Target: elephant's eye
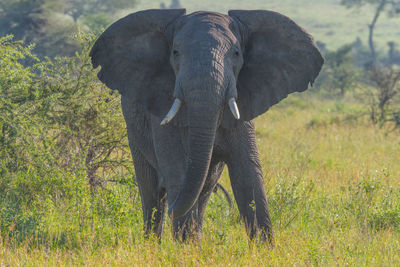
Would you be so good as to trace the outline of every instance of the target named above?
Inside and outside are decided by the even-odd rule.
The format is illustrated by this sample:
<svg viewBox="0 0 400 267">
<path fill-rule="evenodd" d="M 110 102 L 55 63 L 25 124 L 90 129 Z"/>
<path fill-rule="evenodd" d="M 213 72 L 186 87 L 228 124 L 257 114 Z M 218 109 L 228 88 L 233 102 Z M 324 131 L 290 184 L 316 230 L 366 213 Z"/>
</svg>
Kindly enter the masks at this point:
<svg viewBox="0 0 400 267">
<path fill-rule="evenodd" d="M 180 53 L 176 50 L 173 50 L 173 55 L 176 56 Z"/>
<path fill-rule="evenodd" d="M 234 53 L 234 56 L 237 57 L 239 56 L 239 51 L 236 50 Z"/>
</svg>

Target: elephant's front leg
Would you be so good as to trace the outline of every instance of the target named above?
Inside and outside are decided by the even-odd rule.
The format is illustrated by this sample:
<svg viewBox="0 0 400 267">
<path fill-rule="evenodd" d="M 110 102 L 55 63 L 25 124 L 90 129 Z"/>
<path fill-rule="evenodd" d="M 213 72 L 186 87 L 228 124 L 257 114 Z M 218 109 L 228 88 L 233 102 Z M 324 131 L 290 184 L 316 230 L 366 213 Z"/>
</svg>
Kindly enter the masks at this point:
<svg viewBox="0 0 400 267">
<path fill-rule="evenodd" d="M 132 154 L 135 168 L 136 178 L 141 198 L 143 214 L 145 235 L 147 238 L 152 231 L 161 241 L 163 229 L 165 209 L 166 209 L 166 194 L 165 190 L 160 189 L 158 185 L 159 181 L 156 171 L 154 169 L 143 156 L 140 151 L 133 146 L 131 146 Z"/>
<path fill-rule="evenodd" d="M 261 166 L 257 148 L 253 122 L 245 122 L 236 129 L 225 134 L 226 139 L 227 151 L 226 155 L 230 178 L 233 191 L 240 213 L 244 220 L 246 228 L 251 239 L 255 238 L 260 229 L 262 239 L 272 241 L 273 235 L 272 226 L 268 209 Z"/>
</svg>

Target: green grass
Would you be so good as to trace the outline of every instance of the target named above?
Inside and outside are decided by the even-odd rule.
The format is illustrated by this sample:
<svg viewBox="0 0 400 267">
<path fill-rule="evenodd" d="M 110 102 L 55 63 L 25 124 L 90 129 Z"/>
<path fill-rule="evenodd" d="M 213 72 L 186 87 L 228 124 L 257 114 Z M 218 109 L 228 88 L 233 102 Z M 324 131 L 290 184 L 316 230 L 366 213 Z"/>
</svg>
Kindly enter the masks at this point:
<svg viewBox="0 0 400 267">
<path fill-rule="evenodd" d="M 387 266 L 400 265 L 400 166 L 398 162 L 400 155 L 400 137 L 397 131 L 393 132 L 371 125 L 367 118 L 349 119 L 347 115 L 363 108 L 351 100 L 337 102 L 318 99 L 307 94 L 302 96 L 292 96 L 256 120 L 258 142 L 275 234 L 275 249 L 266 245 L 249 242 L 236 208 L 230 210 L 224 199 L 213 194 L 207 209 L 203 238 L 200 244 L 179 244 L 172 240 L 169 221 L 161 244 L 154 240 L 143 239 L 140 202 L 136 193 L 125 186 L 109 186 L 113 194 L 105 192 L 99 194 L 96 198 L 103 199 L 106 216 L 102 217 L 97 213 L 73 211 L 50 205 L 41 226 L 49 233 L 37 245 L 31 245 L 34 235 L 24 242 L 16 241 L 16 236 L 4 237 L 0 245 L 0 266 L 75 265 L 99 266 L 103 265 L 150 266 L 187 266 L 191 265 L 210 266 L 235 266 L 340 265 Z M 88 205 L 94 201 L 89 196 L 81 198 L 80 205 Z M 225 172 L 221 181 L 230 191 L 229 180 Z"/>
<path fill-rule="evenodd" d="M 222 1 L 206 0 L 201 1 L 193 0 L 181 0 L 180 2 L 183 7 L 187 8 L 188 13 L 201 10 L 215 11 L 225 13 L 231 9 L 266 9 L 280 12 L 290 17 L 302 26 L 318 40 L 326 43 L 328 49 L 333 50 L 345 44 L 354 42 L 358 36 L 367 47 L 368 31 L 367 25 L 372 21 L 374 13 L 372 8 L 366 7 L 359 10 L 349 9 L 341 5 L 339 0 L 312 0 L 308 1 L 300 0 L 250 0 L 246 1 L 238 0 L 226 0 Z M 385 13 L 380 19 L 377 25 L 375 33 L 375 39 L 379 49 L 385 53 L 388 49 L 387 42 L 399 40 L 400 36 L 400 22 L 398 18 L 389 19 Z M 162 2 L 169 4 L 170 0 L 140 0 L 135 11 L 140 10 L 154 8 L 159 8 L 159 4 Z"/>
<path fill-rule="evenodd" d="M 114 265 L 137 266 L 262 266 L 313 265 L 400 266 L 400 159 L 400 137 L 398 129 L 394 131 L 388 126 L 381 128 L 370 123 L 367 115 L 348 116 L 365 112 L 365 107 L 349 95 L 343 100 L 323 100 L 310 93 L 291 96 L 255 120 L 258 142 L 275 234 L 275 247 L 249 242 L 236 207 L 230 209 L 224 199 L 216 195 L 211 197 L 206 214 L 202 241 L 198 244 L 181 244 L 173 241 L 168 218 L 161 244 L 152 239 L 144 240 L 142 229 L 143 225 L 139 197 L 135 183 L 109 185 L 93 194 L 90 190 L 84 173 L 61 170 L 40 170 L 34 166 L 14 173 L 1 172 L 0 191 L 6 193 L 0 196 L 0 266 L 82 265 L 89 266 Z M 317 1 L 274 0 L 268 1 L 253 0 L 245 1 L 180 0 L 189 11 L 206 10 L 225 12 L 229 9 L 269 9 L 281 12 L 293 18 L 319 40 L 327 43 L 329 49 L 334 49 L 360 36 L 365 44 L 367 29 L 372 13 L 368 8 L 358 12 L 346 9 L 333 0 Z M 383 17 L 376 30 L 376 38 L 380 49 L 386 49 L 386 41 L 399 39 L 399 20 Z M 142 0 L 136 9 L 158 8 L 160 1 Z M 232 194 L 226 170 L 220 181 Z"/>
</svg>

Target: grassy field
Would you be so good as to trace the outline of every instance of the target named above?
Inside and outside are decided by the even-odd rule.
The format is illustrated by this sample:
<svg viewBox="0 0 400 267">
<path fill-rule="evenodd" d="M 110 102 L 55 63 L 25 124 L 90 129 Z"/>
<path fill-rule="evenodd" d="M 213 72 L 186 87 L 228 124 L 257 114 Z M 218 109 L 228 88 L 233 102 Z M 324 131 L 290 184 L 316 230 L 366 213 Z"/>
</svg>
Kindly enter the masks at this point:
<svg viewBox="0 0 400 267">
<path fill-rule="evenodd" d="M 0 242 L 0 266 L 76 265 L 99 266 L 125 265 L 130 266 L 253 266 L 322 265 L 391 266 L 400 265 L 400 166 L 398 162 L 400 155 L 400 133 L 372 126 L 364 117 L 350 119 L 347 115 L 359 111 L 362 107 L 351 100 L 341 101 L 322 100 L 308 95 L 292 96 L 256 120 L 259 147 L 275 233 L 275 248 L 248 241 L 236 207 L 230 210 L 225 200 L 214 194 L 208 206 L 205 222 L 203 241 L 199 244 L 181 244 L 173 242 L 168 224 L 161 244 L 154 240 L 144 240 L 141 228 L 140 201 L 137 195 L 132 201 L 131 218 L 113 228 L 112 224 L 88 224 L 83 228 L 73 228 L 76 220 L 65 215 L 67 211 L 62 211 L 61 217 L 48 220 L 46 227 L 63 230 L 70 229 L 70 234 L 76 238 L 61 245 L 50 240 L 60 240 L 57 230 L 53 231 L 54 236 L 39 246 L 22 245 L 6 238 Z M 230 190 L 229 180 L 225 172 L 221 182 Z M 117 190 L 118 195 L 126 192 Z"/>
<path fill-rule="evenodd" d="M 368 117 L 368 109 L 359 98 L 360 94 L 347 94 L 345 98 L 336 99 L 324 97 L 315 91 L 297 95 L 292 95 L 255 120 L 260 154 L 275 235 L 275 246 L 249 242 L 236 206 L 230 208 L 223 196 L 213 194 L 207 207 L 202 242 L 181 244 L 173 241 L 168 218 L 162 242 L 144 238 L 139 194 L 133 180 L 120 184 L 110 184 L 94 193 L 90 190 L 86 174 L 80 169 L 71 171 L 41 163 L 45 156 L 33 153 L 40 166 L 30 166 L 25 170 L 8 171 L 0 170 L 0 266 L 119 266 L 322 266 L 339 265 L 368 266 L 400 266 L 400 131 L 387 124 L 382 128 L 371 123 Z M 230 9 L 268 9 L 278 11 L 290 16 L 330 49 L 335 49 L 360 37 L 365 45 L 367 37 L 367 26 L 372 16 L 372 10 L 366 7 L 359 11 L 349 10 L 339 4 L 338 0 L 304 1 L 288 0 L 210 1 L 180 0 L 190 13 L 197 10 L 210 10 L 224 12 Z M 381 51 L 386 50 L 388 41 L 400 39 L 399 20 L 383 15 L 376 29 L 376 40 Z M 111 109 L 110 117 L 123 123 L 122 117 L 115 115 L 119 100 L 105 92 L 104 110 Z M 159 7 L 160 0 L 141 0 L 135 10 Z M 220 182 L 232 193 L 226 170 Z M 75 82 L 60 77 L 62 87 Z M 113 108 L 110 103 L 118 103 Z M 39 143 L 37 151 L 42 151 Z M 90 82 L 90 86 L 99 86 Z"/>
<path fill-rule="evenodd" d="M 316 40 L 326 43 L 328 49 L 336 49 L 341 46 L 355 41 L 357 37 L 360 37 L 364 45 L 367 45 L 368 31 L 367 25 L 370 23 L 373 17 L 373 8 L 365 7 L 359 10 L 350 10 L 340 4 L 340 0 L 312 0 L 308 1 L 288 0 L 250 0 L 246 1 L 232 0 L 217 1 L 209 0 L 200 1 L 194 0 L 181 0 L 180 2 L 183 7 L 187 8 L 188 13 L 200 10 L 207 10 L 225 13 L 231 9 L 266 9 L 280 12 L 292 18 L 314 36 Z M 386 51 L 388 50 L 387 42 L 399 40 L 400 36 L 400 21 L 398 18 L 390 19 L 384 14 L 380 19 L 376 28 L 375 36 L 379 49 Z M 159 8 L 161 0 L 139 0 L 136 10 L 155 8 Z M 171 2 L 164 0 L 168 4 Z"/>
</svg>

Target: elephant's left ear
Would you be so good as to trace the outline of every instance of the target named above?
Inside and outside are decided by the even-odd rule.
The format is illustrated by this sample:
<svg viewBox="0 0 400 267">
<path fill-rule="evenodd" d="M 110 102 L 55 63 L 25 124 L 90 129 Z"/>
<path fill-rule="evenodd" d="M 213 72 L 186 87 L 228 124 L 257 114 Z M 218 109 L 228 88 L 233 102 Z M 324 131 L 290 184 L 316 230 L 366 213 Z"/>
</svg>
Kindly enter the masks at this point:
<svg viewBox="0 0 400 267">
<path fill-rule="evenodd" d="M 237 101 L 240 113 L 244 120 L 250 120 L 259 115 L 265 112 L 273 105 L 277 103 L 291 93 L 304 91 L 312 84 L 319 73 L 324 61 L 311 36 L 303 29 L 290 19 L 276 12 L 260 10 L 251 11 L 237 10 L 229 11 L 229 16 L 237 20 L 246 28 L 247 35 L 244 39 L 245 52 L 244 53 L 244 64 L 238 78 L 237 86 L 238 92 L 238 97 Z"/>
</svg>

